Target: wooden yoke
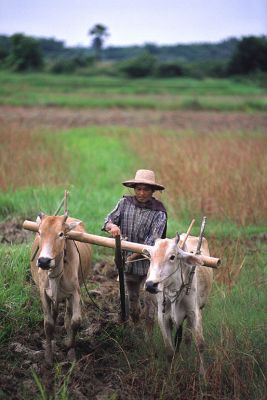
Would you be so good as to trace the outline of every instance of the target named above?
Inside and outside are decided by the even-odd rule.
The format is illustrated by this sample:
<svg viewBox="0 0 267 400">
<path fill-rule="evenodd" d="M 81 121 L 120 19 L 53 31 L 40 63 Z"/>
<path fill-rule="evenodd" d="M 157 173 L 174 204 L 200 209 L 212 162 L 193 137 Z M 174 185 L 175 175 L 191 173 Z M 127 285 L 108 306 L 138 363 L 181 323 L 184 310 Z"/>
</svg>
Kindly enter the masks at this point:
<svg viewBox="0 0 267 400">
<path fill-rule="evenodd" d="M 67 235 L 68 239 L 89 243 L 100 246 L 102 246 L 114 249 L 116 245 L 115 243 L 115 239 L 76 231 L 70 231 Z M 121 239 L 121 248 L 124 250 L 130 251 L 142 254 L 144 250 L 148 250 L 154 246 L 148 246 L 148 245 L 131 242 L 126 241 Z M 200 260 L 205 266 L 213 268 L 217 268 L 220 264 L 220 260 L 221 259 L 202 255 L 197 256 Z M 38 232 L 38 223 L 26 220 L 23 224 L 23 228 L 34 232 Z"/>
</svg>

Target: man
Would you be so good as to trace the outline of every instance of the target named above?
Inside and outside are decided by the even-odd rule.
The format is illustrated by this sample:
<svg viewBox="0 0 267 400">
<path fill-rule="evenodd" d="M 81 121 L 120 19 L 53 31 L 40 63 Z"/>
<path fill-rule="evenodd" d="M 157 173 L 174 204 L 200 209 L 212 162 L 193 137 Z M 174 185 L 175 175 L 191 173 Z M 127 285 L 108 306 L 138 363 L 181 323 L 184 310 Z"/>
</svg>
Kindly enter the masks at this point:
<svg viewBox="0 0 267 400">
<path fill-rule="evenodd" d="M 117 204 L 114 210 L 110 212 L 106 218 L 102 229 L 108 232 L 114 237 L 119 235 L 131 242 L 153 245 L 156 239 L 166 237 L 167 223 L 167 213 L 163 203 L 153 197 L 153 193 L 157 190 L 164 190 L 164 186 L 156 183 L 154 171 L 141 169 L 137 171 L 134 179 L 123 182 L 123 185 L 134 189 L 134 196 L 123 196 Z M 140 287 L 143 286 L 149 267 L 149 261 L 137 253 L 132 253 L 128 255 L 125 270 L 125 281 L 127 290 L 129 297 L 130 314 L 133 322 L 138 322 L 140 315 L 140 304 L 139 297 Z M 150 306 L 147 302 L 147 319 L 152 318 Z"/>
</svg>

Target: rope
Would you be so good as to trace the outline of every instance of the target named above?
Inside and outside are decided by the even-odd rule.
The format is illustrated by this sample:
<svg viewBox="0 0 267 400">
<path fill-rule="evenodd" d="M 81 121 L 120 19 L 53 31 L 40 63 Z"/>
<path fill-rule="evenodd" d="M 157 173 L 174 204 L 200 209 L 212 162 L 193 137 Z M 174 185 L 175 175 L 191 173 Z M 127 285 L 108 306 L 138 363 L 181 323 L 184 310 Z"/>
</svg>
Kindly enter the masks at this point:
<svg viewBox="0 0 267 400">
<path fill-rule="evenodd" d="M 181 279 L 182 283 L 180 287 L 177 291 L 174 291 L 174 295 L 173 298 L 166 294 L 166 288 L 163 289 L 163 301 L 162 305 L 163 309 L 163 313 L 165 313 L 166 302 L 166 298 L 167 296 L 169 300 L 171 304 L 172 304 L 177 301 L 181 294 L 184 288 L 188 288 L 186 294 L 189 294 L 190 288 L 191 290 L 191 285 L 194 273 L 195 273 L 195 266 L 192 267 L 189 274 L 187 283 L 185 283 L 181 266 L 179 265 L 174 272 L 173 272 L 165 278 L 158 282 L 161 283 L 166 280 L 178 271 L 178 270 L 180 266 Z"/>
<path fill-rule="evenodd" d="M 150 257 L 149 257 L 144 254 L 142 258 L 140 258 L 132 260 L 128 260 L 128 262 L 126 259 L 125 264 L 133 263 L 134 262 L 141 261 L 145 259 L 151 260 L 150 259 Z"/>
<path fill-rule="evenodd" d="M 75 240 L 72 240 L 75 246 L 78 253 L 80 265 L 81 267 L 81 272 L 83 283 L 84 286 L 87 294 L 91 301 L 98 310 L 104 315 L 106 315 L 106 312 L 99 307 L 92 297 L 87 287 L 84 276 L 82 266 L 80 252 L 78 248 L 77 244 Z M 113 313 L 115 313 L 114 311 Z"/>
</svg>

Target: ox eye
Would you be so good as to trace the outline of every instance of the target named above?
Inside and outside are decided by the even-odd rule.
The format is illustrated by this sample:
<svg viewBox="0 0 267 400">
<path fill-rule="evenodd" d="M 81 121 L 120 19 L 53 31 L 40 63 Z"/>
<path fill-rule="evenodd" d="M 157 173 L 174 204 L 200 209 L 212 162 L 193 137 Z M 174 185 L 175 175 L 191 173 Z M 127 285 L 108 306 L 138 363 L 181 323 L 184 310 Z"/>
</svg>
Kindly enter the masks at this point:
<svg viewBox="0 0 267 400">
<path fill-rule="evenodd" d="M 64 232 L 60 232 L 59 235 L 60 238 L 63 238 L 64 234 Z"/>
<path fill-rule="evenodd" d="M 175 255 L 171 255 L 169 259 L 172 261 L 175 259 Z"/>
</svg>

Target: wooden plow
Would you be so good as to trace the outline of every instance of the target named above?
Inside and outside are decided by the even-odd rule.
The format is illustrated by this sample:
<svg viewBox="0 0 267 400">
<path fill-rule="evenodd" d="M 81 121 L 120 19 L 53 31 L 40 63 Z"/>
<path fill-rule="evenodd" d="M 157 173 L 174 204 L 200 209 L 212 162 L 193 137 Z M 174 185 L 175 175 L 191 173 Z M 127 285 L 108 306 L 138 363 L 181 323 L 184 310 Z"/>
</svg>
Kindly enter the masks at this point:
<svg viewBox="0 0 267 400">
<path fill-rule="evenodd" d="M 92 234 L 79 232 L 75 231 L 71 231 L 67 233 L 67 239 L 83 242 L 89 243 L 95 245 L 102 246 L 115 249 L 116 245 L 116 240 L 112 238 L 105 237 Z M 148 245 L 131 242 L 125 240 L 121 240 L 121 249 L 124 250 L 138 253 L 143 254 L 148 250 L 154 246 L 148 246 Z M 199 254 L 201 255 L 196 255 L 203 264 L 204 266 L 213 268 L 217 269 L 221 262 L 222 261 L 218 258 L 203 255 Z M 25 220 L 23 224 L 23 228 L 34 232 L 38 232 L 38 225 L 36 222 Z"/>
<path fill-rule="evenodd" d="M 115 262 L 118 270 L 120 287 L 121 316 L 122 321 L 126 321 L 128 317 L 128 312 L 126 302 L 124 279 L 124 261 L 123 250 L 130 251 L 135 253 L 144 254 L 152 248 L 152 246 L 122 240 L 118 235 L 115 239 L 76 231 L 71 231 L 66 234 L 67 239 L 83 242 L 115 249 Z M 198 248 L 195 254 L 203 265 L 204 266 L 217 269 L 221 261 L 219 258 L 211 257 L 203 255 L 199 253 L 204 229 L 203 230 L 203 222 Z M 39 227 L 36 222 L 25 220 L 23 224 L 23 228 L 34 232 L 38 232 Z M 183 248 L 186 240 L 195 221 L 193 220 L 191 223 L 180 247 Z M 65 203 L 65 210 L 67 207 Z"/>
</svg>

